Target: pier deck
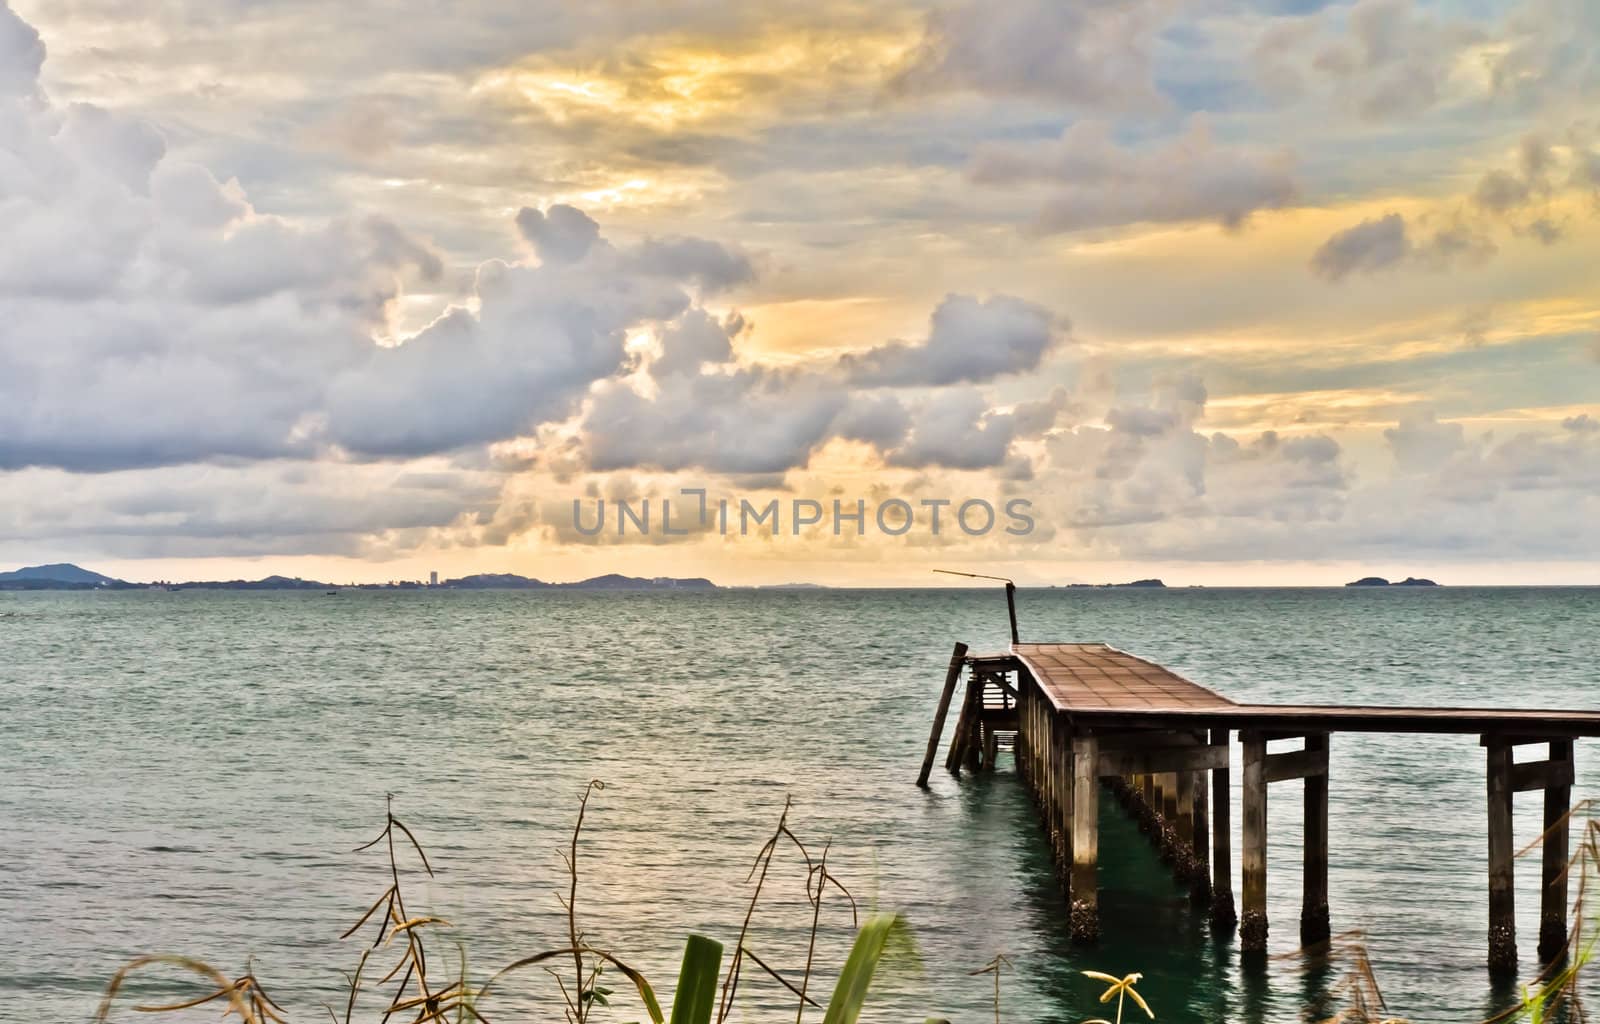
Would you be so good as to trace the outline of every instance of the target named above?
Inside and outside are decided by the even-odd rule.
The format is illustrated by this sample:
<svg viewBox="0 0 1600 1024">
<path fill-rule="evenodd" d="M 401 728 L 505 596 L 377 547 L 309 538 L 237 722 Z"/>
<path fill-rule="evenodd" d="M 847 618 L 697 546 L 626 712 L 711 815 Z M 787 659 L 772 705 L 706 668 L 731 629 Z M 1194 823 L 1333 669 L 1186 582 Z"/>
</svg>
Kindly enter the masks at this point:
<svg viewBox="0 0 1600 1024">
<path fill-rule="evenodd" d="M 1260 956 L 1266 951 L 1267 794 L 1270 783 L 1302 780 L 1305 790 L 1302 946 L 1327 941 L 1330 930 L 1327 902 L 1329 746 L 1333 732 L 1477 734 L 1486 752 L 1490 967 L 1510 970 L 1516 963 L 1511 800 L 1517 791 L 1544 792 L 1544 840 L 1539 957 L 1548 963 L 1566 954 L 1568 828 L 1576 738 L 1600 736 L 1600 711 L 1240 703 L 1145 659 L 1102 643 L 1013 643 L 1008 652 L 970 655 L 961 643 L 953 654 L 919 782 L 925 785 L 962 671 L 969 677 L 946 767 L 953 771 L 993 769 L 1000 733 L 1014 734 L 1016 770 L 1036 800 L 1068 897 L 1074 939 L 1092 942 L 1097 936 L 1098 793 L 1107 787 L 1139 820 L 1198 907 L 1209 905 L 1214 926 L 1230 931 L 1237 923 L 1245 956 Z M 1235 915 L 1232 890 L 1230 743 L 1236 732 L 1243 752 L 1241 835 L 1242 920 Z M 1544 759 L 1517 762 L 1514 749 L 1536 743 L 1548 747 Z M 1268 742 L 1300 739 L 1301 749 L 1268 752 Z"/>
</svg>

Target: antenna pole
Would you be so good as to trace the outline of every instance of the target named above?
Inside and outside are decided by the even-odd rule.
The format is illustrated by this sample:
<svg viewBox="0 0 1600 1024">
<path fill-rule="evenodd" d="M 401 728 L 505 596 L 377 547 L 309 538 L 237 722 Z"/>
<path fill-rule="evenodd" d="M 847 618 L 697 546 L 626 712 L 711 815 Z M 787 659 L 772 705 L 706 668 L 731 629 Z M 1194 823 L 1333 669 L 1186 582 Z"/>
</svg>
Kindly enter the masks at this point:
<svg viewBox="0 0 1600 1024">
<path fill-rule="evenodd" d="M 1011 641 L 1014 645 L 1020 642 L 1015 603 L 1015 585 L 1013 581 L 1007 578 L 988 575 L 941 569 L 935 569 L 934 572 L 943 574 L 960 576 L 969 578 L 994 580 L 1005 583 Z"/>
<path fill-rule="evenodd" d="M 1008 608 L 1011 641 L 1013 645 L 1019 643 L 1019 638 L 1015 600 L 1015 584 L 1008 580 L 1005 585 L 1006 596 Z"/>
</svg>

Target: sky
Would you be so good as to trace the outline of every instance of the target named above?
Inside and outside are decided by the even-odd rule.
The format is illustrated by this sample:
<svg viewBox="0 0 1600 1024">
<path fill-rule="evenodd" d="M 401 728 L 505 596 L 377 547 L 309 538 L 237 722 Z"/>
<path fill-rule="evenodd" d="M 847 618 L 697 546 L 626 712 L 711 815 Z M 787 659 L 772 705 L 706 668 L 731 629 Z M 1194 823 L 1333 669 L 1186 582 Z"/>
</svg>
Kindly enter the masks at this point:
<svg viewBox="0 0 1600 1024">
<path fill-rule="evenodd" d="M 1034 585 L 1158 576 L 1171 584 L 1335 583 L 1370 573 L 1464 583 L 1600 583 L 1600 6 L 1588 0 L 833 0 L 311 3 L 307 0 L 0 0 L 0 568 L 64 559 L 132 580 L 299 575 L 344 583 L 509 571 L 560 581 L 608 572 L 709 577 L 720 583 L 936 584 L 933 567 L 997 573 Z M 780 521 L 739 522 L 776 499 Z M 651 505 L 650 529 L 619 515 Z"/>
</svg>

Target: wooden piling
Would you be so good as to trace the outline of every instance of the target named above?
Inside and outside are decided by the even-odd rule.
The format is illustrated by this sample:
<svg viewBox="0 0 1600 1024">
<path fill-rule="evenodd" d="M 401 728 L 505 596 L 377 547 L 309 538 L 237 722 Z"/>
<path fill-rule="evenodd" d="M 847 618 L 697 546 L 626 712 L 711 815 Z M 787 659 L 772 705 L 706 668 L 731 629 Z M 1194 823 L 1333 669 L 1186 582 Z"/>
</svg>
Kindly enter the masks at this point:
<svg viewBox="0 0 1600 1024">
<path fill-rule="evenodd" d="M 954 648 L 932 726 L 924 760 L 918 778 L 917 785 L 926 789 L 942 735 L 951 701 L 960 678 L 968 648 L 966 644 L 957 642 Z"/>
<path fill-rule="evenodd" d="M 1225 764 L 1212 770 L 1212 900 L 1210 917 L 1213 928 L 1225 932 L 1231 932 L 1238 923 L 1232 887 L 1230 800 L 1230 768 Z M 1230 741 L 1229 729 L 1212 729 L 1210 736 L 1211 745 L 1228 749 Z"/>
<path fill-rule="evenodd" d="M 946 760 L 946 770 L 958 775 L 962 767 L 967 762 L 967 748 L 971 741 L 973 729 L 981 712 L 981 697 L 982 683 L 975 673 L 969 676 L 955 730 Z"/>
<path fill-rule="evenodd" d="M 1062 730 L 1063 756 L 1057 768 L 1061 783 L 1060 795 L 1062 819 L 1064 823 L 1061 857 L 1061 868 L 1068 902 L 1069 916 L 1072 896 L 1072 866 L 1074 862 L 1074 833 L 1075 753 L 1077 748 L 1070 731 L 1064 721 Z"/>
<path fill-rule="evenodd" d="M 1259 732 L 1243 730 L 1240 735 L 1243 749 L 1242 838 L 1242 898 L 1243 908 L 1240 930 L 1243 953 L 1251 955 L 1265 955 L 1267 943 L 1268 925 L 1266 910 L 1267 828 L 1267 784 L 1265 776 L 1266 742 Z"/>
<path fill-rule="evenodd" d="M 1328 902 L 1328 867 L 1329 833 L 1328 813 L 1329 777 L 1325 770 L 1308 774 L 1304 780 L 1303 898 L 1300 927 L 1302 948 L 1328 941 L 1331 935 Z M 1326 733 L 1306 736 L 1305 749 L 1326 754 L 1329 749 L 1329 737 Z"/>
<path fill-rule="evenodd" d="M 1207 776 L 1203 770 L 1191 774 L 1190 788 L 1192 793 L 1192 849 L 1194 860 L 1190 889 L 1191 906 L 1197 909 L 1207 908 L 1211 900 L 1212 890 L 1208 852 L 1210 840 L 1208 807 Z"/>
<path fill-rule="evenodd" d="M 1189 771 L 1181 771 L 1175 774 L 1175 828 L 1179 842 L 1189 850 L 1189 857 L 1193 857 L 1194 831 L 1194 773 Z"/>
<path fill-rule="evenodd" d="M 1515 930 L 1514 858 L 1511 775 L 1513 762 L 1513 747 L 1502 738 L 1489 736 L 1485 742 L 1487 757 L 1486 783 L 1487 800 L 1489 916 L 1489 966 L 1492 971 L 1515 971 L 1518 959 Z"/>
<path fill-rule="evenodd" d="M 1093 734 L 1073 736 L 1073 774 L 1071 903 L 1070 920 L 1072 937 L 1077 943 L 1092 943 L 1099 938 L 1097 887 L 1098 821 L 1098 742 Z"/>
<path fill-rule="evenodd" d="M 1568 937 L 1567 906 L 1569 889 L 1567 875 L 1570 843 L 1568 822 L 1571 800 L 1571 779 L 1573 771 L 1573 739 L 1552 740 L 1548 746 L 1548 769 L 1544 794 L 1544 833 L 1542 855 L 1541 917 L 1538 956 L 1542 963 L 1550 964 L 1564 958 L 1567 952 Z"/>
</svg>

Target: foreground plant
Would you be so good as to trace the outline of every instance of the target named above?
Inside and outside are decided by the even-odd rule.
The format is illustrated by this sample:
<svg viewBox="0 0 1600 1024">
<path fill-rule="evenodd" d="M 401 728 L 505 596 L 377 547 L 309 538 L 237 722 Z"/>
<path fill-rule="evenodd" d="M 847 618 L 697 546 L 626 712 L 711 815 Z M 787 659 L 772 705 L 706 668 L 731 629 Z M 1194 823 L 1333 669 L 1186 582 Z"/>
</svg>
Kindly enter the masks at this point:
<svg viewBox="0 0 1600 1024">
<path fill-rule="evenodd" d="M 1147 1003 L 1134 987 L 1142 978 L 1142 973 L 1130 973 L 1119 979 L 1111 975 L 1096 971 L 1081 971 L 1084 976 L 1108 983 L 1108 987 L 1099 998 L 1099 1002 L 1103 1004 L 1109 1002 L 1114 995 L 1117 999 L 1117 1010 L 1114 1022 L 1098 1018 L 1083 1022 L 1083 1024 L 1122 1024 L 1125 998 L 1131 997 L 1140 1008 L 1153 1020 L 1155 1015 Z"/>
<path fill-rule="evenodd" d="M 856 1024 L 873 978 L 894 937 L 905 932 L 903 919 L 894 914 L 876 915 L 859 924 L 855 900 L 827 867 L 827 847 L 816 858 L 788 826 L 788 802 L 777 827 L 757 857 L 749 878 L 755 882 L 732 962 L 722 976 L 723 945 L 705 936 L 690 935 L 686 941 L 669 1024 L 722 1024 L 732 1010 L 746 960 L 756 964 L 797 997 L 796 1024 L 802 1024 L 807 1008 L 823 1010 L 822 1024 Z M 564 861 L 570 878 L 565 896 L 558 896 L 567 918 L 567 945 L 515 960 L 476 988 L 469 982 L 463 953 L 453 978 L 444 983 L 430 967 L 427 939 L 431 929 L 449 922 L 408 910 L 399 861 L 408 847 L 430 879 L 434 872 L 418 839 L 387 807 L 385 828 L 356 853 L 382 844 L 387 854 L 389 884 L 342 938 L 349 938 L 371 923 L 376 925 L 353 973 L 347 974 L 348 991 L 342 1017 L 332 1006 L 325 1008 L 333 1024 L 352 1024 L 370 960 L 381 951 L 401 944 L 400 957 L 371 988 L 382 989 L 392 982 L 378 1020 L 403 1024 L 489 1022 L 482 1005 L 509 975 L 540 966 L 554 978 L 567 1024 L 587 1024 L 595 1007 L 607 1007 L 613 991 L 599 983 L 609 969 L 624 975 L 633 985 L 651 1024 L 668 1024 L 652 986 L 642 973 L 590 942 L 578 923 L 579 845 L 589 798 L 605 787 L 597 779 L 586 787 Z M 751 951 L 745 943 L 775 855 L 785 845 L 799 852 L 806 868 L 806 898 L 813 911 L 806 962 L 796 984 Z M 135 958 L 115 973 L 95 1017 L 104 1022 L 130 975 L 153 966 L 175 967 L 199 976 L 212 985 L 208 993 L 180 1002 L 132 1007 L 140 1013 L 173 1013 L 217 1002 L 244 1024 L 288 1024 L 281 1006 L 270 998 L 250 970 L 233 981 L 209 964 L 187 957 L 158 955 Z M 844 896 L 859 930 L 826 1008 L 809 995 L 824 896 L 830 889 Z M 570 968 L 556 969 L 555 965 L 570 958 Z"/>
</svg>

